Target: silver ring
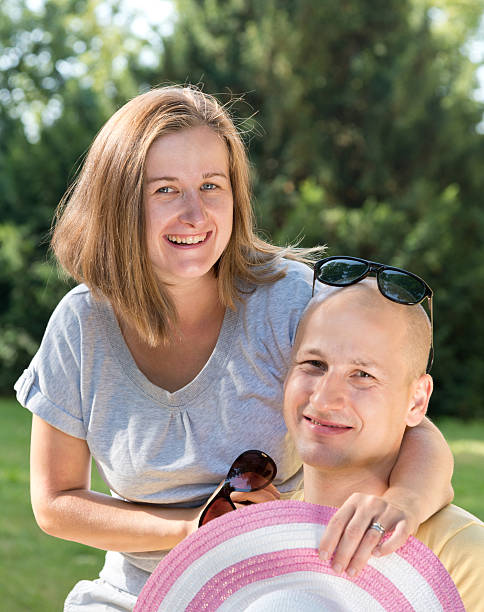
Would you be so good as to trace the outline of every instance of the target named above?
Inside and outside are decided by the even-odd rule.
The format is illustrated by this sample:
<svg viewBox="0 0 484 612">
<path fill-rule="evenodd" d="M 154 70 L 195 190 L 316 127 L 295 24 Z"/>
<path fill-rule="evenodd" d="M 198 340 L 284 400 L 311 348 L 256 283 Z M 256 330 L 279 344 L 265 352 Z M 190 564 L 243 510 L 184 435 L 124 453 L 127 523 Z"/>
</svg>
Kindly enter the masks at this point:
<svg viewBox="0 0 484 612">
<path fill-rule="evenodd" d="M 382 535 L 384 535 L 386 530 L 385 529 L 380 522 L 373 522 L 368 529 L 373 529 L 377 531 Z"/>
</svg>

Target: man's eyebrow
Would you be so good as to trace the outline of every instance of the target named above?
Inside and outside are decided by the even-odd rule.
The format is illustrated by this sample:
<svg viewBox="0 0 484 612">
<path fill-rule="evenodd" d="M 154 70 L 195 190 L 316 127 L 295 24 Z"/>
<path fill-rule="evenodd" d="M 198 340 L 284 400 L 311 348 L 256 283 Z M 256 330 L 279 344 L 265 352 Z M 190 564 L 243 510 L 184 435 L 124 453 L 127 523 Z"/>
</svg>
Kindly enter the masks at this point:
<svg viewBox="0 0 484 612">
<path fill-rule="evenodd" d="M 373 361 L 366 359 L 361 359 L 358 358 L 351 360 L 351 363 L 356 366 L 361 367 L 370 367 L 379 368 L 380 366 L 374 361 Z"/>
<path fill-rule="evenodd" d="M 324 351 L 316 346 L 309 345 L 307 346 L 299 346 L 296 351 L 296 355 L 302 351 L 306 354 L 312 356 L 318 357 L 319 359 L 324 360 L 325 356 Z M 368 368 L 369 367 L 381 369 L 380 365 L 376 362 L 366 358 L 354 358 L 350 360 L 351 364 L 358 367 Z"/>
<path fill-rule="evenodd" d="M 295 354 L 299 355 L 302 352 L 309 355 L 316 356 L 319 358 L 323 359 L 324 355 L 322 351 L 318 348 L 314 346 L 307 346 L 299 345 L 296 349 Z"/>
</svg>

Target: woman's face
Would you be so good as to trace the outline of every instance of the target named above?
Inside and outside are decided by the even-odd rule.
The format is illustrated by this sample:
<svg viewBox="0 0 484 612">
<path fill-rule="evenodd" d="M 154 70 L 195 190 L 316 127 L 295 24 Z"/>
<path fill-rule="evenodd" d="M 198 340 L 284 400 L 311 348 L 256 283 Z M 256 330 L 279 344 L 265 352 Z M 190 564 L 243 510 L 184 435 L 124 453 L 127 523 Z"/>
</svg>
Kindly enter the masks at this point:
<svg viewBox="0 0 484 612">
<path fill-rule="evenodd" d="M 143 196 L 146 218 L 148 256 L 160 281 L 175 286 L 191 279 L 198 279 L 210 273 L 229 242 L 233 223 L 233 198 L 229 170 L 229 159 L 227 147 L 221 137 L 207 126 L 186 129 L 160 137 L 152 144 L 147 154 Z"/>
</svg>

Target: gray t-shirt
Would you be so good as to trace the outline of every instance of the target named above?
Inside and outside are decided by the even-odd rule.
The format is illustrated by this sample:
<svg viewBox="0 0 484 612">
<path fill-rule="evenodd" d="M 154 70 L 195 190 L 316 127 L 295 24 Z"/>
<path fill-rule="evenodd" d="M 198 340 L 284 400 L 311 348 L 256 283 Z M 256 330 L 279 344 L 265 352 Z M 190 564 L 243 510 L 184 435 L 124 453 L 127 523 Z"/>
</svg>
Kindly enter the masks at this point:
<svg viewBox="0 0 484 612">
<path fill-rule="evenodd" d="M 312 273 L 308 267 L 297 262 L 283 261 L 288 275 L 275 283 L 257 287 L 235 311 L 227 309 L 216 347 L 202 371 L 182 389 L 171 393 L 151 383 L 138 368 L 124 340 L 109 302 L 95 300 L 85 285 L 78 286 L 65 296 L 52 315 L 39 350 L 15 385 L 19 402 L 51 425 L 70 435 L 86 440 L 100 473 L 114 496 L 131 501 L 162 504 L 168 507 L 198 506 L 205 502 L 226 473 L 233 460 L 244 450 L 256 448 L 268 453 L 276 462 L 278 470 L 275 486 L 287 497 L 301 486 L 302 475 L 301 464 L 286 430 L 282 415 L 282 388 L 298 321 L 311 295 Z M 107 553 L 108 566 L 117 567 L 115 574 L 132 572 L 134 580 L 115 578 L 106 566 L 103 571 L 110 581 L 133 592 L 167 551 L 127 554 Z M 136 579 L 136 567 L 144 571 Z"/>
</svg>

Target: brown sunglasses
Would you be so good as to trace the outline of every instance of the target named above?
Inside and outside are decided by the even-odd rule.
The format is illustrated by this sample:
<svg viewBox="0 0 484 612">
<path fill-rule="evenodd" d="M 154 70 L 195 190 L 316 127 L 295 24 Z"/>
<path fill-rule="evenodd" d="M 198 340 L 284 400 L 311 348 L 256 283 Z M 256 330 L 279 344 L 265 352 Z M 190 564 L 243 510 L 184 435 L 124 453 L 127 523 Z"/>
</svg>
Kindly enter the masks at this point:
<svg viewBox="0 0 484 612">
<path fill-rule="evenodd" d="M 270 456 L 259 450 L 247 450 L 237 457 L 230 468 L 224 481 L 216 491 L 199 518 L 199 527 L 226 513 L 237 509 L 230 497 L 230 494 L 235 491 L 244 492 L 250 492 L 262 489 L 269 485 L 275 477 L 277 472 L 276 464 Z"/>
</svg>

